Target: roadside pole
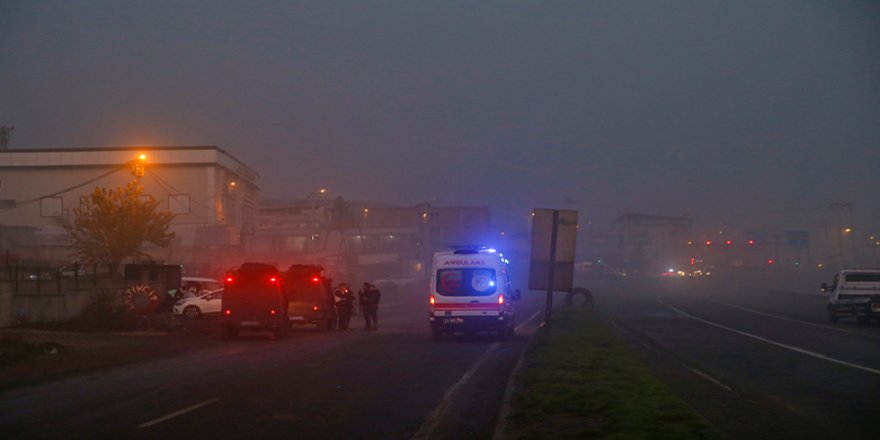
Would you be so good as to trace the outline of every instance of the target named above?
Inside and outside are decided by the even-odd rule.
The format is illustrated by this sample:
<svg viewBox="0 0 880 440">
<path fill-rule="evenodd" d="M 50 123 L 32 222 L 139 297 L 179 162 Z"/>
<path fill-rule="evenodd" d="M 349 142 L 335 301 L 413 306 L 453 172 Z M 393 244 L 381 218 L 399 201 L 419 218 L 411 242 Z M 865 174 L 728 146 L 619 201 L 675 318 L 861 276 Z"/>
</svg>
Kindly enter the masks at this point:
<svg viewBox="0 0 880 440">
<path fill-rule="evenodd" d="M 545 310 L 545 319 L 541 326 L 542 327 L 546 326 L 548 330 L 551 322 L 552 298 L 554 282 L 554 273 L 556 258 L 556 243 L 558 236 L 558 231 L 559 211 L 554 209 L 551 231 L 550 250 L 549 258 L 548 279 Z"/>
</svg>

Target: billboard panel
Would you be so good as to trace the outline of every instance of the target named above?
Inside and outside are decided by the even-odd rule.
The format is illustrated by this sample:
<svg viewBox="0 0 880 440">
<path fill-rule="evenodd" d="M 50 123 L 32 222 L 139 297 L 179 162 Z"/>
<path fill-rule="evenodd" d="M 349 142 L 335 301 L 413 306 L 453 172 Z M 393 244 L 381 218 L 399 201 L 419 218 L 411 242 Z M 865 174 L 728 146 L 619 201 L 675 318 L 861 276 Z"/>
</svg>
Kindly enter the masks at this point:
<svg viewBox="0 0 880 440">
<path fill-rule="evenodd" d="M 573 264 L 575 260 L 576 238 L 578 227 L 578 211 L 570 210 L 535 209 L 533 213 L 531 254 L 530 260 L 529 288 L 535 290 L 569 291 L 572 287 L 573 269 Z M 553 272 L 552 287 L 550 276 L 551 267 Z M 555 243 L 553 240 L 554 230 L 555 223 Z M 555 254 L 551 254 L 555 249 Z"/>
</svg>

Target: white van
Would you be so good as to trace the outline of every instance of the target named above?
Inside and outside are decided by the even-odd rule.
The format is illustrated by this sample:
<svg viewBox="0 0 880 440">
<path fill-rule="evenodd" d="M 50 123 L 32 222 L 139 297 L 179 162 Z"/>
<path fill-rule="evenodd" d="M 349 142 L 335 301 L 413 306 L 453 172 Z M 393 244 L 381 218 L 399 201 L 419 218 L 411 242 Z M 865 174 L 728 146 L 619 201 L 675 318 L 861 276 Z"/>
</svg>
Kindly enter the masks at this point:
<svg viewBox="0 0 880 440">
<path fill-rule="evenodd" d="M 454 250 L 435 253 L 434 257 L 429 300 L 430 306 L 429 321 L 434 341 L 441 341 L 446 334 L 461 333 L 470 334 L 478 332 L 488 332 L 497 333 L 502 340 L 514 334 L 515 325 L 515 309 L 513 302 L 519 299 L 519 292 L 511 289 L 507 264 L 505 259 L 495 250 L 478 247 L 461 247 Z"/>
<path fill-rule="evenodd" d="M 830 294 L 827 306 L 828 318 L 835 323 L 839 317 L 855 317 L 859 324 L 868 325 L 872 318 L 880 319 L 880 270 L 865 269 L 861 270 L 855 269 L 841 270 L 835 277 L 832 286 L 822 283 L 821 291 Z"/>
</svg>

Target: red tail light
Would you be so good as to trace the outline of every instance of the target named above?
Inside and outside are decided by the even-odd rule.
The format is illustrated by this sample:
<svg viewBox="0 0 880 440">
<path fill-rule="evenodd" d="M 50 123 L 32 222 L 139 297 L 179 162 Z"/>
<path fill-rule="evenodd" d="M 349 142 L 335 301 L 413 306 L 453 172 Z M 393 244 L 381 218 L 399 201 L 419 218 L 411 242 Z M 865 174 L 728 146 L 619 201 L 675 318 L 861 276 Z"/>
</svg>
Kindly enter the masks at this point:
<svg viewBox="0 0 880 440">
<path fill-rule="evenodd" d="M 320 281 L 320 277 L 315 276 L 310 280 L 314 283 L 318 283 Z"/>
<path fill-rule="evenodd" d="M 429 300 L 429 304 L 433 306 L 433 304 L 434 306 L 436 301 L 434 295 L 430 295 Z"/>
<path fill-rule="evenodd" d="M 269 283 L 274 284 L 276 284 L 278 282 L 278 278 L 273 276 L 269 278 Z"/>
<path fill-rule="evenodd" d="M 277 310 L 275 309 L 271 309 L 270 312 L 271 315 L 277 315 Z"/>
<path fill-rule="evenodd" d="M 313 305 L 313 311 L 317 311 L 319 310 L 319 306 L 315 305 L 314 307 Z"/>
<path fill-rule="evenodd" d="M 498 304 L 500 305 L 504 304 L 505 300 L 505 299 L 503 295 L 499 295 L 498 300 Z"/>
<path fill-rule="evenodd" d="M 229 275 L 225 278 L 225 282 L 227 283 L 231 283 L 235 280 L 234 279 L 231 275 Z"/>
<path fill-rule="evenodd" d="M 224 311 L 224 315 L 229 316 L 231 315 L 231 310 L 229 309 L 225 309 Z"/>
</svg>

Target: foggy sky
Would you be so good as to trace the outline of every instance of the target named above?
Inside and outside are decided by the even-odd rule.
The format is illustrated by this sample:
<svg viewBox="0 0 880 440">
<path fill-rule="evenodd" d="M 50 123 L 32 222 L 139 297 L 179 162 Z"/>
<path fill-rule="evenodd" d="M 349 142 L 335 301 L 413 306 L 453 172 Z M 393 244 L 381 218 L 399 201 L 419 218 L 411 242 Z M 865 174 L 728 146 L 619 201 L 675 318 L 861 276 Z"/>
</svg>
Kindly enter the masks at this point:
<svg viewBox="0 0 880 440">
<path fill-rule="evenodd" d="M 626 211 L 691 216 L 702 226 L 724 224 L 747 230 L 809 228 L 829 217 L 826 206 L 833 202 L 854 202 L 860 227 L 880 229 L 880 5 L 856 1 L 497 2 L 187 1 L 38 2 L 1 0 L 0 15 L 0 125 L 15 126 L 11 148 L 177 145 L 218 145 L 260 172 L 264 197 L 305 196 L 321 186 L 342 197 L 409 204 L 429 201 L 444 205 L 489 205 L 499 226 L 519 227 L 533 207 L 572 208 L 600 227 Z"/>
</svg>

